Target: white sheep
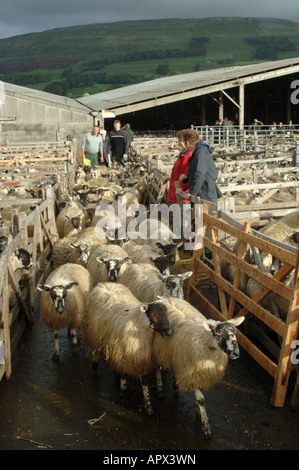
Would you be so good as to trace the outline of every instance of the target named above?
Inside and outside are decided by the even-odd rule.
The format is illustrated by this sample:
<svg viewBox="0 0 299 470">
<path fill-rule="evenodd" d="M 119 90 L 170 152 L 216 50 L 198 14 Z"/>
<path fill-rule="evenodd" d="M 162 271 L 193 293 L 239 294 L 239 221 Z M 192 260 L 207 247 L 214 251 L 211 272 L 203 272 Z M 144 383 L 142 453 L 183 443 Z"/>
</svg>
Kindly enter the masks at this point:
<svg viewBox="0 0 299 470">
<path fill-rule="evenodd" d="M 60 350 L 59 339 L 60 341 L 60 330 L 64 328 L 68 327 L 73 345 L 77 345 L 76 329 L 79 329 L 79 341 L 81 338 L 81 327 L 86 299 L 92 288 L 92 281 L 89 273 L 83 266 L 76 264 L 68 263 L 57 268 L 49 275 L 44 284 L 36 286 L 38 290 L 42 291 L 40 301 L 40 312 L 43 320 L 47 327 L 53 330 L 55 339 L 54 352 L 52 359 L 55 363 L 59 360 Z"/>
<path fill-rule="evenodd" d="M 184 298 L 183 287 L 183 282 L 192 275 L 192 271 L 176 275 L 162 275 L 156 267 L 150 264 L 137 263 L 135 264 L 131 263 L 120 275 L 117 281 L 129 288 L 129 289 L 140 301 L 148 303 L 155 301 L 164 296 L 171 296 L 180 298 Z"/>
<path fill-rule="evenodd" d="M 88 260 L 86 267 L 90 274 L 92 278 L 94 287 L 98 282 L 110 281 L 115 283 L 121 271 L 125 269 L 127 263 L 131 261 L 128 255 L 120 246 L 111 244 L 98 246 L 91 254 Z"/>
<path fill-rule="evenodd" d="M 205 437 L 209 437 L 211 433 L 205 406 L 204 397 L 201 390 L 210 388 L 220 381 L 224 375 L 228 364 L 228 358 L 237 359 L 239 355 L 239 348 L 236 338 L 235 326 L 239 325 L 243 322 L 244 317 L 233 319 L 223 322 L 208 320 L 194 307 L 184 300 L 171 297 L 163 300 L 163 304 L 167 307 L 167 311 L 172 331 L 171 338 L 166 342 L 155 335 L 153 343 L 153 351 L 156 363 L 163 369 L 169 369 L 173 371 L 177 387 L 183 391 L 193 391 L 195 396 L 195 403 L 197 412 L 201 419 L 202 427 Z"/>
<path fill-rule="evenodd" d="M 72 202 L 71 205 L 67 205 L 65 208 L 61 210 L 57 216 L 56 221 L 56 225 L 58 234 L 60 238 L 64 238 L 65 236 L 74 234 L 86 227 L 86 223 L 89 218 L 88 214 L 85 208 L 80 203 L 76 202 Z"/>
<path fill-rule="evenodd" d="M 71 252 L 69 261 L 72 263 L 81 264 L 86 267 L 90 255 L 98 246 L 109 243 L 106 237 L 101 239 L 97 236 L 96 232 L 95 227 L 91 226 L 86 228 L 79 232 L 75 240 L 70 242 L 70 247 L 73 248 Z"/>
<path fill-rule="evenodd" d="M 123 285 L 109 282 L 98 283 L 91 292 L 87 300 L 83 324 L 83 340 L 89 347 L 93 356 L 94 369 L 102 353 L 113 371 L 121 377 L 121 383 L 120 390 L 122 394 L 125 392 L 127 376 L 139 378 L 142 385 L 145 409 L 147 414 L 153 414 L 148 386 L 148 375 L 154 368 L 152 353 L 152 344 L 154 336 L 158 333 L 164 338 L 168 338 L 171 332 L 166 309 L 162 302 L 142 303 Z"/>
</svg>

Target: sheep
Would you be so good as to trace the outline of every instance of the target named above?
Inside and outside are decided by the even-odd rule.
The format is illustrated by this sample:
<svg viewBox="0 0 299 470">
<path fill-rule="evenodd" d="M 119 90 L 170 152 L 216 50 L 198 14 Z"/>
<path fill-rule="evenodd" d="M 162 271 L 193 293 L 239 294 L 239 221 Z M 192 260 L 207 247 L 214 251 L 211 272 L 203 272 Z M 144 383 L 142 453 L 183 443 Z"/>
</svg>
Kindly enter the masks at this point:
<svg viewBox="0 0 299 470">
<path fill-rule="evenodd" d="M 130 258 L 124 250 L 120 246 L 108 244 L 109 245 L 102 245 L 97 247 L 90 256 L 87 263 L 86 267 L 90 274 L 92 278 L 94 287 L 98 282 L 108 281 L 115 282 L 117 279 L 121 271 L 125 269 L 127 263 L 131 262 Z"/>
<path fill-rule="evenodd" d="M 236 360 L 239 356 L 239 348 L 236 338 L 236 332 L 235 327 L 243 322 L 244 316 L 222 322 L 207 319 L 194 307 L 184 300 L 171 297 L 162 300 L 166 307 L 172 330 L 171 336 L 167 342 L 161 340 L 155 334 L 153 342 L 153 353 L 155 362 L 163 369 L 172 369 L 177 387 L 182 391 L 194 391 L 196 410 L 201 419 L 203 434 L 208 438 L 211 434 L 210 426 L 205 407 L 204 398 L 201 390 L 210 388 L 220 381 L 224 375 L 228 364 L 228 358 Z"/>
<path fill-rule="evenodd" d="M 95 227 L 91 226 L 92 227 L 87 227 L 80 232 L 78 234 L 75 240 L 70 242 L 70 247 L 73 248 L 70 254 L 69 261 L 72 263 L 81 264 L 86 267 L 90 255 L 98 246 L 109 243 L 106 237 L 102 239 L 98 238 L 95 231 Z"/>
<path fill-rule="evenodd" d="M 19 269 L 24 269 L 29 271 L 33 269 L 35 266 L 33 259 L 31 255 L 26 249 L 22 248 L 17 248 L 14 253 L 9 257 L 9 261 L 12 267 L 13 272 L 17 271 Z"/>
<path fill-rule="evenodd" d="M 162 275 L 156 267 L 150 264 L 137 263 L 128 265 L 123 273 L 121 273 L 117 281 L 129 288 L 129 289 L 140 301 L 148 303 L 153 302 L 164 296 L 171 296 L 180 298 L 184 298 L 183 289 L 183 282 L 192 275 L 192 271 L 177 275 Z"/>
<path fill-rule="evenodd" d="M 43 320 L 47 327 L 54 331 L 54 353 L 52 357 L 53 362 L 58 362 L 60 355 L 60 330 L 64 328 L 68 327 L 73 345 L 77 345 L 76 329 L 79 329 L 78 340 L 81 341 L 81 327 L 86 299 L 92 288 L 92 282 L 89 272 L 82 266 L 77 264 L 70 263 L 60 266 L 50 273 L 45 283 L 37 286 L 37 289 L 42 292 L 40 299 L 40 312 Z"/>
<path fill-rule="evenodd" d="M 79 203 L 74 202 L 70 205 L 69 205 L 60 211 L 56 219 L 56 225 L 58 234 L 61 239 L 68 235 L 76 233 L 86 227 L 86 222 L 88 219 L 88 214 L 85 208 Z"/>
<path fill-rule="evenodd" d="M 86 308 L 83 323 L 83 339 L 85 344 L 89 346 L 92 353 L 94 369 L 102 352 L 112 370 L 121 377 L 120 390 L 121 395 L 124 395 L 126 388 L 126 376 L 139 378 L 142 386 L 145 411 L 149 416 L 153 413 L 148 386 L 148 374 L 155 368 L 152 356 L 152 342 L 157 331 L 162 338 L 169 338 L 171 331 L 167 315 L 166 307 L 160 302 L 142 303 L 132 294 L 128 288 L 120 284 L 108 282 L 103 282 L 94 287 L 87 299 Z"/>
<path fill-rule="evenodd" d="M 141 245 L 137 244 L 130 240 L 123 245 L 124 251 L 129 255 L 133 263 L 145 263 L 155 265 L 159 270 L 162 274 L 169 275 L 169 266 L 174 265 L 176 260 L 176 256 L 174 252 L 171 252 L 165 255 L 161 255 L 158 253 L 159 249 L 154 250 L 150 245 Z M 161 250 L 162 254 L 164 252 Z"/>
</svg>

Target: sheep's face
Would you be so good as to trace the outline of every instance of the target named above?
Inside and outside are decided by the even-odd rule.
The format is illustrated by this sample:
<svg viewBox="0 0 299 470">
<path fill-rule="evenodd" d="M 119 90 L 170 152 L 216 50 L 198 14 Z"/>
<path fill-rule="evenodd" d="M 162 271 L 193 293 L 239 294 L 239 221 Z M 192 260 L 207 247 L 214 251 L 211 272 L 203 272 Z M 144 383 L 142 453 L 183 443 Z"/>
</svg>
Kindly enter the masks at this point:
<svg viewBox="0 0 299 470">
<path fill-rule="evenodd" d="M 108 272 L 108 278 L 110 282 L 116 282 L 119 276 L 120 270 L 122 265 L 126 262 L 130 260 L 130 258 L 126 257 L 122 259 L 107 259 L 99 257 L 97 257 L 97 260 L 104 263 Z"/>
<path fill-rule="evenodd" d="M 93 241 L 90 242 L 85 244 L 78 245 L 72 244 L 69 245 L 77 251 L 80 262 L 84 265 L 86 265 L 87 264 L 90 253 L 91 246 L 93 243 Z"/>
<path fill-rule="evenodd" d="M 167 290 L 167 293 L 169 296 L 183 299 L 184 298 L 183 285 L 184 280 L 188 278 L 192 275 L 192 271 L 176 275 L 162 276 L 164 282 Z"/>
<path fill-rule="evenodd" d="M 170 253 L 170 254 L 158 256 L 152 260 L 155 265 L 159 270 L 162 273 L 168 272 L 166 270 L 168 269 L 170 265 L 174 265 L 175 263 L 175 255 L 174 253 Z"/>
<path fill-rule="evenodd" d="M 176 249 L 177 249 L 177 245 L 173 243 L 165 244 L 164 244 L 160 242 L 156 242 L 156 246 L 162 250 L 164 255 L 169 254 L 175 253 Z"/>
<path fill-rule="evenodd" d="M 16 255 L 20 262 L 20 268 L 30 270 L 34 268 L 34 262 L 32 257 L 28 251 L 22 248 L 20 248 L 15 251 L 15 255 Z"/>
<path fill-rule="evenodd" d="M 82 229 L 81 218 L 79 215 L 77 216 L 70 217 L 66 216 L 67 219 L 69 219 L 74 229 L 81 231 Z"/>
<path fill-rule="evenodd" d="M 38 286 L 38 290 L 49 292 L 50 297 L 54 305 L 56 312 L 61 315 L 64 312 L 67 293 L 68 289 L 78 286 L 78 282 L 72 282 L 66 285 L 56 285 L 52 286 L 42 285 Z"/>
<path fill-rule="evenodd" d="M 145 312 L 148 317 L 150 322 L 149 326 L 159 333 L 162 338 L 169 338 L 171 335 L 171 329 L 167 313 L 167 309 L 165 305 L 159 301 L 150 303 L 143 308 L 145 308 Z"/>
<path fill-rule="evenodd" d="M 212 344 L 215 349 L 219 349 L 223 351 L 227 354 L 230 359 L 237 359 L 239 356 L 239 347 L 236 336 L 236 326 L 242 323 L 245 317 L 239 317 L 239 318 L 221 322 L 210 320 L 207 321 L 203 324 L 206 329 L 212 333 Z"/>
</svg>

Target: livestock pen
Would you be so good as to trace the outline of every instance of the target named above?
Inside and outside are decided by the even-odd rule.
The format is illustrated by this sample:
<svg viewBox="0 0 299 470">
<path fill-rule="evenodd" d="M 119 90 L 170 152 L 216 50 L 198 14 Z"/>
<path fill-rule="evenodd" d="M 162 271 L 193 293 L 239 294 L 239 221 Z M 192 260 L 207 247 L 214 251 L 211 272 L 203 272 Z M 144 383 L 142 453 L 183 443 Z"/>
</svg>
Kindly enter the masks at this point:
<svg viewBox="0 0 299 470">
<path fill-rule="evenodd" d="M 0 184 L 0 196 L 1 218 L 0 236 L 7 241 L 0 256 L 0 303 L 1 309 L 0 320 L 0 380 L 5 375 L 6 379 L 10 379 L 12 372 L 12 355 L 25 329 L 33 324 L 33 309 L 36 293 L 36 285 L 46 279 L 52 267 L 52 246 L 58 240 L 55 220 L 57 209 L 57 202 L 60 196 L 66 192 L 72 183 L 74 173 L 75 147 L 73 142 L 38 143 L 3 146 L 0 151 L 0 166 L 2 173 Z M 21 248 L 26 250 L 31 256 L 33 260 L 33 268 L 29 270 L 23 269 L 14 270 L 12 263 L 12 257 L 16 251 Z"/>
<path fill-rule="evenodd" d="M 285 394 L 291 370 L 290 357 L 291 352 L 290 343 L 297 336 L 296 279 L 292 288 L 283 284 L 283 279 L 294 269 L 297 277 L 296 249 L 266 237 L 261 238 L 252 228 L 265 224 L 270 217 L 279 218 L 281 209 L 290 211 L 297 207 L 297 192 L 298 182 L 296 176 L 290 181 L 258 183 L 258 178 L 265 175 L 265 169 L 258 167 L 269 157 L 280 175 L 296 175 L 298 169 L 294 162 L 294 147 L 283 150 L 284 154 L 277 157 L 273 149 L 263 149 L 259 155 L 237 155 L 233 152 L 219 153 L 215 157 L 218 168 L 225 166 L 223 173 L 229 173 L 234 180 L 220 185 L 225 194 L 234 193 L 221 199 L 213 217 L 204 212 L 204 223 L 208 228 L 211 237 L 203 239 L 204 247 L 212 251 L 212 261 L 205 258 L 204 251 L 194 251 L 191 258 L 193 273 L 188 285 L 187 296 L 190 303 L 194 297 L 211 316 L 224 319 L 237 315 L 234 306 L 241 303 L 241 310 L 248 318 L 253 315 L 260 322 L 250 322 L 250 332 L 263 343 L 261 350 L 247 336 L 248 330 L 239 333 L 240 343 L 258 363 L 268 371 L 275 381 L 272 402 L 275 406 L 283 406 Z M 53 249 L 57 240 L 55 218 L 58 197 L 62 194 L 73 194 L 76 160 L 73 145 L 67 142 L 65 148 L 54 149 L 55 155 L 33 156 L 31 152 L 38 153 L 37 149 L 31 151 L 18 148 L 17 159 L 12 149 L 6 148 L 1 158 L 7 158 L 11 170 L 7 178 L 14 176 L 1 184 L 32 186 L 30 179 L 24 179 L 23 183 L 15 180 L 15 175 L 21 180 L 21 172 L 13 173 L 13 168 L 21 170 L 23 164 L 27 177 L 34 161 L 34 177 L 38 171 L 38 189 L 41 197 L 35 201 L 36 209 L 26 216 L 12 211 L 12 218 L 15 222 L 14 243 L 1 256 L 3 282 L 1 291 L 2 313 L 2 348 L 5 347 L 4 362 L 0 369 L 8 378 L 11 373 L 11 353 L 17 341 L 11 340 L 14 322 L 12 318 L 19 318 L 18 312 L 14 315 L 10 311 L 8 290 L 14 288 L 10 286 L 9 256 L 16 245 L 20 244 L 31 252 L 36 265 L 29 277 L 29 303 L 24 302 L 24 295 L 19 293 L 17 305 L 22 305 L 26 312 L 22 317 L 25 326 L 25 318 L 31 319 L 31 309 L 37 283 L 46 278 L 51 269 Z M 171 166 L 179 152 L 174 139 L 147 140 L 137 138 L 132 146 L 131 161 L 141 161 L 145 168 L 140 170 L 140 176 L 145 174 L 147 183 L 141 202 L 148 204 L 165 202 Z M 266 208 L 265 201 L 281 188 L 293 191 L 291 202 L 269 202 L 271 212 L 256 212 L 255 197 L 250 203 L 237 206 L 233 204 L 245 186 L 248 192 L 261 191 L 263 199 L 261 210 Z M 244 260 L 248 245 L 259 259 L 259 251 L 279 258 L 283 264 L 279 272 L 272 277 Z M 276 292 L 290 301 L 290 310 L 285 322 L 264 309 L 259 303 L 270 292 Z M 220 305 L 220 311 L 210 304 L 196 288 L 196 278 L 199 270 L 217 286 Z M 254 299 L 250 299 L 239 287 L 239 276 L 241 271 L 259 280 L 264 286 Z M 220 263 L 221 258 L 237 267 L 237 275 L 231 284 L 222 274 Z M 224 243 L 227 235 L 235 237 L 235 248 L 227 248 Z M 248 182 L 238 185 L 244 174 L 244 168 L 253 165 L 249 171 Z M 164 145 L 165 161 L 158 155 Z M 270 348 L 270 358 L 264 351 Z M 267 331 L 261 326 L 260 321 L 266 325 Z M 272 330 L 279 340 L 272 338 Z M 151 149 L 151 155 L 147 152 L 148 145 Z M 20 197 L 13 203 L 20 204 Z M 3 206 L 10 203 L 3 200 Z M 23 333 L 20 327 L 18 337 Z M 284 166 L 278 165 L 283 160 Z M 227 171 L 231 166 L 234 171 Z"/>
<path fill-rule="evenodd" d="M 298 304 L 299 285 L 298 278 L 298 248 L 261 233 L 259 230 L 273 220 L 278 220 L 283 216 L 297 210 L 299 205 L 298 192 L 299 185 L 298 144 L 295 139 L 285 139 L 281 142 L 273 141 L 273 146 L 268 140 L 265 146 L 255 150 L 247 151 L 234 147 L 216 147 L 213 155 L 219 174 L 218 183 L 224 195 L 214 206 L 214 216 L 208 214 L 209 204 L 204 204 L 203 223 L 203 231 L 207 230 L 209 237 L 203 237 L 203 247 L 193 252 L 190 263 L 193 274 L 189 281 L 186 297 L 189 302 L 196 300 L 203 309 L 215 319 L 222 320 L 245 315 L 247 320 L 238 335 L 239 342 L 254 359 L 261 366 L 273 377 L 274 383 L 271 404 L 278 407 L 284 406 L 285 398 L 291 372 L 298 377 L 297 368 L 291 359 L 295 349 L 293 341 L 297 340 L 299 315 Z M 153 175 L 147 189 L 149 201 L 158 196 L 159 202 L 166 201 L 166 192 L 171 170 L 179 151 L 174 138 L 166 139 L 139 138 L 133 145 L 137 155 L 143 154 L 145 160 Z M 199 272 L 214 283 L 218 292 L 219 309 L 206 299 L 199 287 L 198 278 Z M 242 289 L 240 280 L 241 274 L 259 281 L 260 285 L 252 299 Z M 280 261 L 280 269 L 273 275 L 266 271 L 262 259 L 268 256 L 274 257 Z M 289 305 L 284 320 L 280 317 L 273 299 L 274 295 L 283 297 Z M 233 278 L 227 280 L 224 272 L 223 261 L 235 268 Z M 298 392 L 299 386 L 298 379 L 292 396 L 291 405 L 294 410 L 298 408 Z M 270 310 L 262 306 L 265 298 L 269 299 Z M 204 256 L 207 249 L 211 251 L 211 260 Z M 291 286 L 284 282 L 289 275 L 292 280 Z M 202 200 L 194 198 L 193 202 L 202 204 Z M 252 259 L 248 259 L 249 251 Z"/>
<path fill-rule="evenodd" d="M 55 364 L 50 360 L 48 351 L 52 346 L 52 338 L 43 322 L 35 315 L 33 328 L 27 331 L 15 355 L 16 359 L 13 377 L 7 384 L 3 379 L 1 385 L 1 398 L 6 404 L 1 421 L 1 448 L 11 448 L 26 449 L 31 447 L 66 449 L 164 449 L 249 448 L 297 448 L 297 443 L 293 436 L 297 428 L 296 415 L 285 406 L 278 410 L 268 405 L 268 396 L 272 389 L 271 376 L 249 355 L 241 352 L 240 363 L 231 365 L 226 378 L 207 394 L 207 407 L 212 409 L 212 423 L 214 438 L 210 444 L 202 443 L 198 429 L 198 422 L 194 418 L 194 399 L 186 393 L 178 395 L 172 390 L 171 373 L 166 373 L 164 377 L 168 400 L 160 403 L 153 393 L 155 416 L 149 419 L 143 415 L 139 401 L 139 392 L 130 384 L 129 404 L 124 407 L 119 401 L 114 377 L 105 361 L 101 361 L 98 373 L 92 373 L 89 359 L 82 350 L 70 347 L 68 338 L 62 338 L 62 351 L 60 365 Z M 198 310 L 207 312 L 206 307 L 210 308 L 209 316 L 216 318 L 217 313 L 221 315 L 223 306 L 217 308 L 219 288 L 215 281 L 214 257 L 219 246 L 227 251 L 226 259 L 233 252 L 239 257 L 238 246 L 243 240 L 243 234 L 231 245 L 224 247 L 228 242 L 224 225 L 212 227 L 216 237 L 215 243 L 212 235 L 204 243 L 204 250 L 192 254 L 180 252 L 181 260 L 194 265 L 193 278 L 189 285 L 188 296 Z M 147 205 L 158 200 L 165 201 L 169 173 L 149 163 L 146 157 L 135 158 L 132 153 L 128 167 L 121 170 L 122 179 L 127 186 L 134 186 L 133 161 L 140 167 L 148 182 L 140 202 Z M 113 167 L 102 181 L 99 193 L 94 186 L 84 187 L 88 182 L 86 177 L 80 188 L 74 185 L 82 201 L 94 196 L 96 205 L 100 197 L 112 203 L 113 195 L 122 194 L 123 188 L 108 179 L 117 172 Z M 257 319 L 239 332 L 249 340 L 256 347 L 256 339 L 251 339 L 252 329 L 256 337 L 261 332 L 263 342 L 269 334 L 257 322 L 261 320 L 251 313 L 252 303 L 248 300 L 246 317 Z M 53 254 L 58 244 L 48 215 L 43 215 L 53 246 L 43 231 L 44 245 L 51 253 L 42 266 L 50 271 L 54 263 Z M 227 213 L 216 208 L 214 217 L 203 216 L 207 227 L 221 216 L 220 222 L 226 221 L 232 228 L 236 222 L 240 223 L 238 231 L 248 233 L 243 228 L 244 221 L 235 219 L 235 212 Z M 53 206 L 56 214 L 61 202 L 58 198 L 65 186 L 67 195 L 70 187 L 64 180 L 67 175 L 61 174 L 61 183 L 57 184 L 52 179 L 50 186 L 54 189 Z M 280 344 L 277 340 L 284 328 L 276 318 L 274 322 L 279 332 L 271 343 L 271 361 L 276 365 L 279 361 Z M 290 262 L 290 252 L 294 258 L 295 249 L 287 247 L 283 258 Z M 205 256 L 205 251 L 211 241 L 212 261 Z M 240 287 L 231 287 L 239 296 L 236 302 L 243 298 Z M 279 281 L 268 276 L 268 288 Z M 240 234 L 230 228 L 227 234 L 234 237 Z M 41 193 L 38 208 L 47 199 Z M 27 237 L 32 242 L 32 222 Z M 210 295 L 207 299 L 202 293 L 209 288 Z M 247 271 L 255 273 L 254 266 L 249 265 Z M 217 281 L 224 283 L 224 278 L 217 274 Z M 260 355 L 267 355 L 263 344 Z M 75 168 L 75 176 L 83 167 Z M 283 290 L 290 297 L 289 287 Z M 65 246 L 74 239 L 64 240 Z M 37 259 L 42 255 L 38 246 Z M 262 257 L 262 245 L 258 249 Z M 225 291 L 222 297 L 231 295 Z M 202 268 L 199 262 L 203 262 L 206 267 Z M 56 262 L 67 262 L 57 258 Z M 278 249 L 274 248 L 273 252 L 278 253 Z M 269 368 L 274 367 L 269 361 Z M 142 162 L 146 168 L 145 174 Z"/>
</svg>

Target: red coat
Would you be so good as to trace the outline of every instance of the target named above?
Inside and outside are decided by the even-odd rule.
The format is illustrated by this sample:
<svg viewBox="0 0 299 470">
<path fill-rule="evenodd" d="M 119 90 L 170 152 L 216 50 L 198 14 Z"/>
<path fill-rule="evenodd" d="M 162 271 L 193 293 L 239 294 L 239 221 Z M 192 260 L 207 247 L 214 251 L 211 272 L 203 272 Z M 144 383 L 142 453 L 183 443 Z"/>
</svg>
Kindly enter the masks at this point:
<svg viewBox="0 0 299 470">
<path fill-rule="evenodd" d="M 176 188 L 174 182 L 178 180 L 180 175 L 188 173 L 188 161 L 192 154 L 192 151 L 182 151 L 174 164 L 172 171 L 169 185 L 168 196 L 168 201 L 177 202 Z M 189 192 L 188 183 L 180 182 L 180 188 L 185 192 Z M 186 199 L 183 199 L 183 202 L 190 202 Z"/>
</svg>

